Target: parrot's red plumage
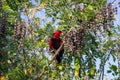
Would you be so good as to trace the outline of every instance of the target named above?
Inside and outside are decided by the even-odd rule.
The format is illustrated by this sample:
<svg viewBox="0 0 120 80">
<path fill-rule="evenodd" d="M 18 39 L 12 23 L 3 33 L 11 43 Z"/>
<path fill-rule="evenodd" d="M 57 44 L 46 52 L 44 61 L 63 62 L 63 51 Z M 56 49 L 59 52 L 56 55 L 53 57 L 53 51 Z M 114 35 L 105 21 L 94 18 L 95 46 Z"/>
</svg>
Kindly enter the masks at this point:
<svg viewBox="0 0 120 80">
<path fill-rule="evenodd" d="M 50 49 L 51 50 L 53 50 L 55 54 L 56 49 L 57 50 L 59 48 L 63 41 L 60 37 L 63 33 L 61 32 L 63 31 L 57 31 L 53 33 L 52 38 L 51 38 L 49 43 Z M 64 49 L 61 49 L 59 53 L 56 57 L 57 63 L 60 63 L 62 59 L 62 56 L 64 52 Z"/>
</svg>

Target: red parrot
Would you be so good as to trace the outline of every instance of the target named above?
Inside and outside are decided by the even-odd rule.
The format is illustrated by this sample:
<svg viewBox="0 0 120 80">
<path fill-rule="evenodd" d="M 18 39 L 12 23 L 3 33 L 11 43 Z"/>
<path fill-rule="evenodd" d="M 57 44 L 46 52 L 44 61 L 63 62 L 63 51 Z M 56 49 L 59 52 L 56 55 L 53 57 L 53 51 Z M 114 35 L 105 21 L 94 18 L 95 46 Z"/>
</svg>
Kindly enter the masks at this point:
<svg viewBox="0 0 120 80">
<path fill-rule="evenodd" d="M 59 48 L 63 41 L 63 40 L 59 37 L 63 35 L 62 31 L 57 30 L 59 31 L 54 32 L 51 38 L 49 43 L 50 49 L 51 51 L 52 49 L 55 54 L 55 51 Z M 59 53 L 56 57 L 56 63 L 59 64 L 61 62 L 64 51 L 64 49 L 62 48 Z"/>
</svg>

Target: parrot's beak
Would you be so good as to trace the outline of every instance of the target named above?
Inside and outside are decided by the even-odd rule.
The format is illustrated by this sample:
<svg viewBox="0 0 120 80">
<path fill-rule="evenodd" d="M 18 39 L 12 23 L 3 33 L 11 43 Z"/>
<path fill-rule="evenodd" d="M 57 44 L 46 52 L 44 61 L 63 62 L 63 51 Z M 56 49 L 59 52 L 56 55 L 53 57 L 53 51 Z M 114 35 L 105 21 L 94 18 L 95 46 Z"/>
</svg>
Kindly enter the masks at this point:
<svg viewBox="0 0 120 80">
<path fill-rule="evenodd" d="M 65 34 L 61 33 L 61 37 L 62 36 Z"/>
</svg>

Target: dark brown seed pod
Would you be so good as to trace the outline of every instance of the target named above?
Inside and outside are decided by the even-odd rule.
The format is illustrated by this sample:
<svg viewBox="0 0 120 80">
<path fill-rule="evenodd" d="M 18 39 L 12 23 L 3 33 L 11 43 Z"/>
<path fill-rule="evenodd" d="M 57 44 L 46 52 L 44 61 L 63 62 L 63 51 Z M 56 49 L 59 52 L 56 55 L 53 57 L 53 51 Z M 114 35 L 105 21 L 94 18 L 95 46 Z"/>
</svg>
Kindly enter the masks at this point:
<svg viewBox="0 0 120 80">
<path fill-rule="evenodd" d="M 0 10 L 2 10 L 2 0 L 0 0 Z"/>
<path fill-rule="evenodd" d="M 18 47 L 23 50 L 24 48 L 24 42 L 26 31 L 26 27 L 24 22 L 20 21 L 15 21 L 14 30 L 14 40 L 18 42 Z"/>
<path fill-rule="evenodd" d="M 118 2 L 119 8 L 120 6 L 120 2 Z"/>
<path fill-rule="evenodd" d="M 83 36 L 85 35 L 85 29 L 84 31 L 85 26 L 84 28 L 80 27 L 74 28 L 72 27 L 68 32 L 66 35 L 66 39 L 65 37 L 66 42 L 66 46 L 70 46 L 65 48 L 67 48 L 67 50 L 76 51 L 81 50 L 82 42 L 84 38 Z M 68 38 L 68 36 L 69 36 L 69 37 Z"/>
<path fill-rule="evenodd" d="M 1 21 L 0 32 L 1 32 L 0 35 L 1 37 L 5 38 L 6 33 L 7 21 L 7 15 L 3 10 L 2 15 Z"/>
</svg>

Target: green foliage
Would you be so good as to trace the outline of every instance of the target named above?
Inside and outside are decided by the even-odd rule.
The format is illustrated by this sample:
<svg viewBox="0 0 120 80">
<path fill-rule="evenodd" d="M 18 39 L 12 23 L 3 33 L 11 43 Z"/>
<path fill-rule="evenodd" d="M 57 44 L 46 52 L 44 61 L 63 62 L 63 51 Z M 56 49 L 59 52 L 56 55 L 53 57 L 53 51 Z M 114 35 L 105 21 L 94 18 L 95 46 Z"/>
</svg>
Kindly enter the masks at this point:
<svg viewBox="0 0 120 80">
<path fill-rule="evenodd" d="M 43 71 L 43 67 L 45 69 L 45 73 L 42 77 L 43 80 L 49 80 L 47 79 L 53 80 L 57 79 L 66 80 L 76 78 L 76 80 L 83 80 L 86 76 L 92 79 L 96 78 L 96 76 L 101 73 L 105 65 L 112 55 L 114 61 L 116 61 L 118 55 L 118 51 L 116 47 L 120 47 L 120 37 L 118 32 L 120 32 L 120 26 L 117 27 L 117 32 L 113 25 L 108 30 L 104 30 L 107 32 L 102 32 L 99 26 L 104 26 L 100 24 L 101 25 L 95 26 L 100 19 L 98 19 L 96 11 L 101 12 L 104 5 L 106 5 L 107 0 L 95 0 L 98 2 L 94 2 L 93 0 L 61 0 L 62 1 L 56 0 L 40 0 L 40 5 L 36 7 L 33 3 L 28 0 L 2 0 L 2 9 L 0 12 L 0 18 L 2 18 L 3 11 L 7 13 L 7 27 L 7 31 L 5 35 L 5 38 L 0 37 L 0 80 L 5 76 L 6 80 L 28 80 L 33 79 Z M 72 28 L 70 27 L 78 28 L 76 27 L 84 28 L 85 30 L 85 35 L 82 44 L 82 49 L 81 47 L 79 51 L 66 52 L 68 51 L 66 49 L 63 58 L 62 63 L 56 66 L 54 61 L 50 64 L 50 67 L 48 64 L 50 60 L 47 56 L 52 56 L 48 50 L 49 45 L 48 45 L 50 38 L 52 35 L 54 31 L 58 29 L 63 31 L 65 36 L 62 38 L 65 39 L 67 33 Z M 26 26 L 26 34 L 23 41 L 23 48 L 19 47 L 21 46 L 20 44 L 21 40 L 15 41 L 13 40 L 14 28 L 14 27 L 16 20 L 20 21 L 24 20 L 20 17 L 25 15 L 26 19 L 25 18 Z M 31 18 L 29 12 L 33 10 L 33 11 L 36 10 L 40 11 L 41 7 L 45 9 L 46 18 L 51 17 L 52 21 L 46 23 L 43 28 L 39 27 L 42 22 L 41 17 L 40 19 L 35 16 Z M 112 75 L 116 77 L 116 80 L 120 72 L 119 67 L 115 66 L 117 65 L 110 64 L 109 71 L 108 69 L 107 73 L 112 73 Z M 77 8 L 76 6 L 81 4 L 82 3 L 84 4 L 84 8 L 82 9 Z M 97 64 L 96 62 L 99 58 L 100 62 L 100 68 L 98 69 L 96 68 Z M 59 21 L 58 23 L 58 27 L 53 26 L 55 22 L 55 21 Z M 39 0 L 35 0 L 36 4 L 39 4 Z M 91 25 L 90 21 L 91 21 L 95 24 L 91 26 L 89 25 Z M 100 35 L 96 35 L 97 33 L 96 31 L 100 32 Z M 115 40 L 112 40 L 111 36 L 115 38 Z M 46 56 L 45 52 L 49 52 Z M 0 25 L 2 24 L 0 20 Z M 0 29 L 1 31 L 1 26 Z M 44 67 L 47 66 L 46 68 Z"/>
<path fill-rule="evenodd" d="M 11 80 L 16 79 L 14 80 L 20 79 L 24 79 L 25 80 L 25 75 L 23 71 L 21 69 L 17 68 L 15 69 L 10 73 L 8 75 L 8 80 Z"/>
<path fill-rule="evenodd" d="M 119 76 L 120 70 L 119 72 L 119 68 L 115 65 L 110 64 L 110 69 L 106 71 L 108 72 L 106 73 L 112 73 L 113 76 L 117 78 L 116 76 Z M 119 78 L 117 79 L 119 80 Z"/>
</svg>

